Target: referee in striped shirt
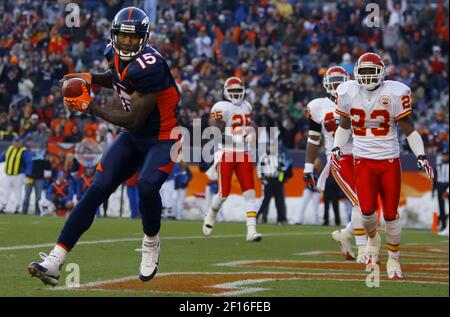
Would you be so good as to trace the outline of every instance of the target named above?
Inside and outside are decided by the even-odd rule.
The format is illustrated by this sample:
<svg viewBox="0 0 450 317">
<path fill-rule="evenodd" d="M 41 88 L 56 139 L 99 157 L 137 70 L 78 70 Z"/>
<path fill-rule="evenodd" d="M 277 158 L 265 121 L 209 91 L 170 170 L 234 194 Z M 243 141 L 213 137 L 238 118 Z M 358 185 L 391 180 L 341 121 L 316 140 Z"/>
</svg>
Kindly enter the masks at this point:
<svg viewBox="0 0 450 317">
<path fill-rule="evenodd" d="M 279 155 L 274 153 L 274 148 L 272 144 L 270 144 L 268 153 L 260 157 L 257 166 L 257 174 L 264 186 L 264 198 L 257 215 L 257 219 L 262 218 L 262 223 L 267 223 L 268 209 L 270 201 L 274 196 L 277 212 L 277 223 L 281 225 L 287 223 L 286 214 L 286 210 L 284 189 L 285 173 L 285 160 Z"/>
<path fill-rule="evenodd" d="M 32 171 L 32 156 L 25 146 L 22 145 L 22 141 L 19 136 L 15 136 L 12 143 L 0 156 L 0 162 L 5 162 L 5 175 L 1 182 L 2 191 L 4 196 L 2 202 L 1 201 L 0 213 L 4 213 L 9 201 L 11 194 L 15 194 L 16 198 L 16 204 L 15 213 L 19 214 L 19 208 L 22 203 L 22 193 L 25 180 L 25 174 L 30 175 Z"/>
<path fill-rule="evenodd" d="M 446 228 L 447 217 L 446 212 L 446 202 L 448 206 L 448 199 L 449 175 L 449 159 L 448 144 L 445 144 L 441 153 L 440 162 L 436 164 L 435 173 L 436 176 L 433 188 L 433 196 L 436 190 L 437 191 L 437 195 L 439 207 L 439 213 L 440 231 L 444 231 Z"/>
</svg>

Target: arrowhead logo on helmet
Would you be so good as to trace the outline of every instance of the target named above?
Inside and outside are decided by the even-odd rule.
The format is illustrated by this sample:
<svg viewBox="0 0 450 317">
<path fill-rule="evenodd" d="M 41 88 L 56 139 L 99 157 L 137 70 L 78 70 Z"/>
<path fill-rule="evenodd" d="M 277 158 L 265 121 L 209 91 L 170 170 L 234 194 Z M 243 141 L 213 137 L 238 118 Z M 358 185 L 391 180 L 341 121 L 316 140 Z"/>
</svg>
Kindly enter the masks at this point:
<svg viewBox="0 0 450 317">
<path fill-rule="evenodd" d="M 241 79 L 237 77 L 230 77 L 225 81 L 224 88 L 224 94 L 225 98 L 234 104 L 237 104 L 243 100 L 245 95 L 245 88 L 243 83 Z"/>
<path fill-rule="evenodd" d="M 383 82 L 385 73 L 385 66 L 381 58 L 378 54 L 372 53 L 366 53 L 361 55 L 354 69 L 354 73 L 355 79 L 359 85 L 361 85 L 368 90 L 372 90 L 379 86 Z"/>
</svg>

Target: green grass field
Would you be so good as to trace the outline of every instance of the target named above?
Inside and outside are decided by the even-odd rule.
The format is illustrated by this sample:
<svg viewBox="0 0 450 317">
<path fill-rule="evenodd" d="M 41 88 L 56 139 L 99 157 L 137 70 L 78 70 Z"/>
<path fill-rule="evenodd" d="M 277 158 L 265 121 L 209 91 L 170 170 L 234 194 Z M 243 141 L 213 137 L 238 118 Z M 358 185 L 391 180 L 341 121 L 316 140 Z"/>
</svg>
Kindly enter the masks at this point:
<svg viewBox="0 0 450 317">
<path fill-rule="evenodd" d="M 40 280 L 30 277 L 27 272 L 28 263 L 39 259 L 38 252 L 49 252 L 61 229 L 65 219 L 52 217 L 0 215 L 0 296 L 244 296 L 248 297 L 281 296 L 449 296 L 448 273 L 448 239 L 436 235 L 429 231 L 404 230 L 402 241 L 402 264 L 406 279 L 402 281 L 388 281 L 382 265 L 380 276 L 379 287 L 367 287 L 365 267 L 344 260 L 330 234 L 334 227 L 259 225 L 259 231 L 265 236 L 260 243 L 245 242 L 245 223 L 218 223 L 212 236 L 208 238 L 201 236 L 201 222 L 173 221 L 164 221 L 160 235 L 162 245 L 159 270 L 154 280 L 143 284 L 137 278 L 142 234 L 140 221 L 124 219 L 96 219 L 93 225 L 66 259 L 66 269 L 69 263 L 78 263 L 80 271 L 80 287 L 68 289 L 65 285 L 72 273 L 63 269 L 59 286 L 55 288 L 43 285 Z M 383 250 L 381 260 L 385 263 L 387 256 Z"/>
</svg>

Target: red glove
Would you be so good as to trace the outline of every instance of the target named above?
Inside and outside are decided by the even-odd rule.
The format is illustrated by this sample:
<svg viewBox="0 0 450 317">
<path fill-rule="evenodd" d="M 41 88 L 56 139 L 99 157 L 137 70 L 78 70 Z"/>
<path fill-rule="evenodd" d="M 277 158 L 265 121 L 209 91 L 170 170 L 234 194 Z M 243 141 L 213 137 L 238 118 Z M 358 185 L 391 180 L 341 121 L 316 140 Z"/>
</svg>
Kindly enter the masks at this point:
<svg viewBox="0 0 450 317">
<path fill-rule="evenodd" d="M 92 113 L 92 109 L 93 107 L 91 102 L 93 98 L 90 95 L 85 84 L 82 84 L 82 88 L 83 92 L 81 96 L 70 98 L 72 97 L 65 97 L 63 98 L 64 102 L 64 105 L 70 110 L 74 110 L 85 113 Z"/>
</svg>

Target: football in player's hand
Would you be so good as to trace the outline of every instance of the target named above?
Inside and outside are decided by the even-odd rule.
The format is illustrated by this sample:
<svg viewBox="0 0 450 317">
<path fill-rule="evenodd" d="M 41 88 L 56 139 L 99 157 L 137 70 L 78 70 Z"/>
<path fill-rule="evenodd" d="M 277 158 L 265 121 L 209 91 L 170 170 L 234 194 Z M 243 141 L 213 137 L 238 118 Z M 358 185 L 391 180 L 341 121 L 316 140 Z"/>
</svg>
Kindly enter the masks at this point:
<svg viewBox="0 0 450 317">
<path fill-rule="evenodd" d="M 68 97 L 73 98 L 81 96 L 83 91 L 82 90 L 82 84 L 86 85 L 88 92 L 90 92 L 90 87 L 84 79 L 73 77 L 75 78 L 70 78 L 64 81 L 62 85 L 62 93 L 63 97 Z"/>
</svg>

